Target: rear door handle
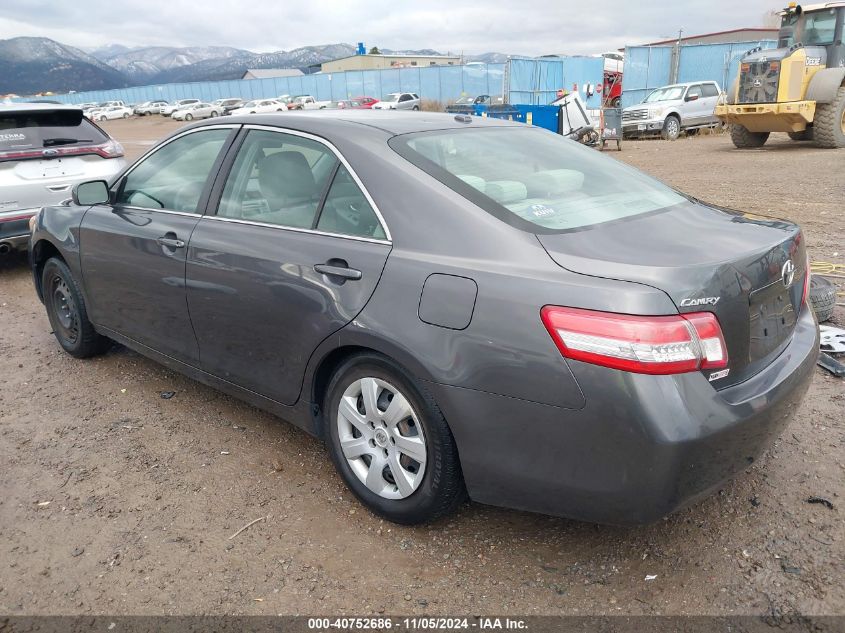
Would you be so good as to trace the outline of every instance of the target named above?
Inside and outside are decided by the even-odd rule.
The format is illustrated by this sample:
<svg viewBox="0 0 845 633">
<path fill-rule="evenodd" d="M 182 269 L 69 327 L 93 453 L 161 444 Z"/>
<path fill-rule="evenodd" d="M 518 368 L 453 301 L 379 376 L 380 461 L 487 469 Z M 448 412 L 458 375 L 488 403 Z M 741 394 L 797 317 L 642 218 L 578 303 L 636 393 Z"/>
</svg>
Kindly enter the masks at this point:
<svg viewBox="0 0 845 633">
<path fill-rule="evenodd" d="M 330 276 L 338 277 L 349 280 L 360 280 L 362 277 L 362 273 L 360 270 L 354 269 L 341 265 L 334 265 L 328 263 L 324 264 L 318 264 L 313 267 L 316 272 Z"/>
<path fill-rule="evenodd" d="M 185 247 L 185 242 L 175 237 L 161 236 L 156 240 L 159 245 L 164 246 L 171 248 L 181 248 Z"/>
</svg>

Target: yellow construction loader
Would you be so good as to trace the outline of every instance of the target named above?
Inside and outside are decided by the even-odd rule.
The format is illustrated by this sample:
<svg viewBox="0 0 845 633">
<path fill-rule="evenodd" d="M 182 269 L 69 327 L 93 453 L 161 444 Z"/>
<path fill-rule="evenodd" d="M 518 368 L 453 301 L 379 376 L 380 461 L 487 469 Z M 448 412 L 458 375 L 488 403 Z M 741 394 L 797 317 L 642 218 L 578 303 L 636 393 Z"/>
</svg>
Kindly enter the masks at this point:
<svg viewBox="0 0 845 633">
<path fill-rule="evenodd" d="M 778 49 L 757 48 L 747 52 L 740 61 L 739 75 L 725 99 L 716 106 L 715 115 L 730 126 L 732 140 L 737 148 L 757 148 L 764 145 L 771 132 L 786 132 L 794 140 L 813 140 L 818 147 L 845 148 L 845 20 L 845 1 L 801 6 L 793 2 L 782 11 Z"/>
</svg>

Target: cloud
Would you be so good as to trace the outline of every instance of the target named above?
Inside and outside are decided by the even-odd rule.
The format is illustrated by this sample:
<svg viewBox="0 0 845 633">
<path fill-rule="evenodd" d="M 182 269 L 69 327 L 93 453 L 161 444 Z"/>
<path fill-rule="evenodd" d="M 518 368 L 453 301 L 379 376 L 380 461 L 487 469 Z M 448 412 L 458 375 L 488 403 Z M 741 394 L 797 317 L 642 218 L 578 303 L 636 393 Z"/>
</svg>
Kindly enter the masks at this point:
<svg viewBox="0 0 845 633">
<path fill-rule="evenodd" d="M 290 49 L 305 45 L 364 41 L 366 45 L 392 49 L 432 48 L 444 52 L 473 54 L 493 51 L 527 55 L 558 53 L 587 54 L 675 36 L 681 27 L 687 35 L 745 27 L 762 27 L 765 13 L 781 6 L 768 0 L 746 0 L 740 3 L 726 0 L 656 0 L 648 3 L 614 0 L 592 3 L 563 0 L 533 4 L 502 0 L 459 2 L 452 0 L 367 0 L 307 0 L 300 2 L 213 0 L 78 0 L 3 0 L 0 39 L 23 35 L 51 37 L 63 43 L 88 48 L 114 43 L 130 46 L 162 45 L 173 46 L 232 46 L 259 52 Z"/>
</svg>

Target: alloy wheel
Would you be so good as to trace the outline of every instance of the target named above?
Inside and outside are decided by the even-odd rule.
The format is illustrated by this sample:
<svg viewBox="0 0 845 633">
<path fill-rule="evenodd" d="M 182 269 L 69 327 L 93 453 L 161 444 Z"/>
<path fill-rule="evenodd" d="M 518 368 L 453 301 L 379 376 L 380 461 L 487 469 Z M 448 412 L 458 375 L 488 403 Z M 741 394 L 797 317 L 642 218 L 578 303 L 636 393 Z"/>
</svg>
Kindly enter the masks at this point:
<svg viewBox="0 0 845 633">
<path fill-rule="evenodd" d="M 420 485 L 424 477 L 427 458 L 426 442 L 422 426 L 415 411 L 408 400 L 396 387 L 385 381 L 374 377 L 365 377 L 355 381 L 346 388 L 339 402 L 336 422 L 341 450 L 351 470 L 370 491 L 385 499 L 404 499 L 413 494 Z"/>
</svg>

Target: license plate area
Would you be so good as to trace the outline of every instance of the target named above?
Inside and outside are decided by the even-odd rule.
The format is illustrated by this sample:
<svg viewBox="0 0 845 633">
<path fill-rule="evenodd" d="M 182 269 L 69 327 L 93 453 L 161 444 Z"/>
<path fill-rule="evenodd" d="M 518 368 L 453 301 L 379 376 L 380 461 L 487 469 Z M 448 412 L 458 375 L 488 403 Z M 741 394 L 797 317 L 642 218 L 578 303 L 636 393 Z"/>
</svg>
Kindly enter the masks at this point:
<svg viewBox="0 0 845 633">
<path fill-rule="evenodd" d="M 643 131 L 647 129 L 647 125 L 642 123 L 641 123 L 637 125 L 638 132 L 639 131 Z"/>
<path fill-rule="evenodd" d="M 793 301 L 793 295 L 794 287 L 786 288 L 781 282 L 777 281 L 765 287 L 752 292 L 749 297 L 750 337 L 749 360 L 753 361 L 765 356 L 777 348 L 785 340 L 790 336 L 796 324 L 797 316 Z"/>
</svg>

